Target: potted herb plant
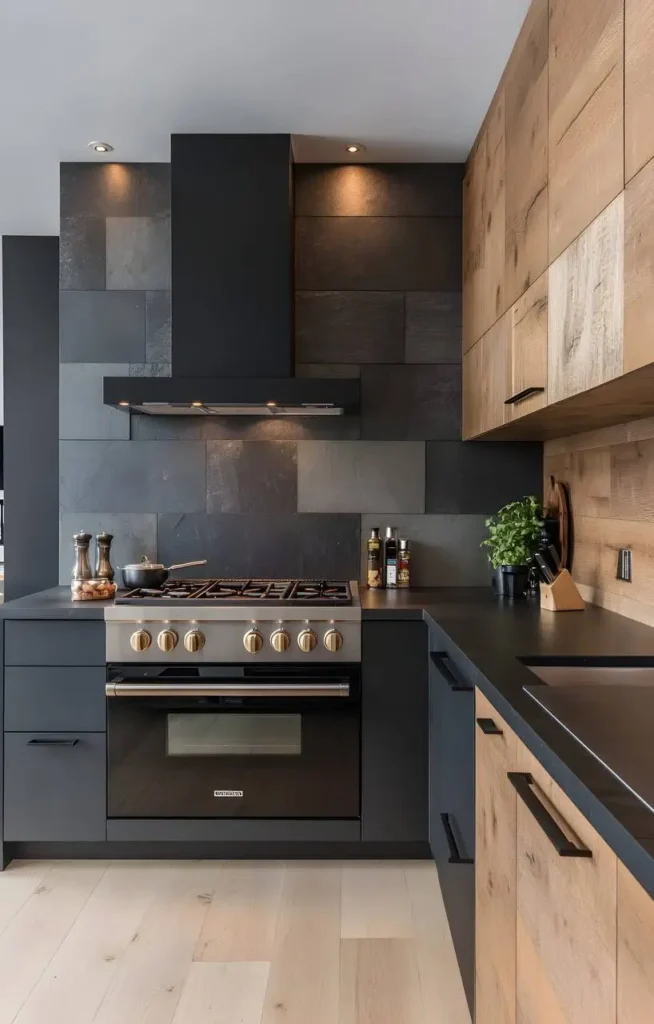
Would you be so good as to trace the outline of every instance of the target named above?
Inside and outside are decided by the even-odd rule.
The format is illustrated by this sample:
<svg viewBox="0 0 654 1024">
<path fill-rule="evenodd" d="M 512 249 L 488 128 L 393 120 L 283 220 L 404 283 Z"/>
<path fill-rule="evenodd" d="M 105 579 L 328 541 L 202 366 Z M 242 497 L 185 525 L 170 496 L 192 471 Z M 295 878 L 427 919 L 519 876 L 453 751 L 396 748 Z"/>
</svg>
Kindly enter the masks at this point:
<svg viewBox="0 0 654 1024">
<path fill-rule="evenodd" d="M 490 534 L 482 543 L 482 547 L 489 548 L 489 559 L 495 572 L 495 585 L 498 594 L 513 599 L 524 595 L 527 588 L 529 568 L 534 555 L 538 548 L 542 524 L 542 510 L 540 502 L 533 496 L 526 496 L 520 500 L 510 503 L 502 508 L 485 522 Z"/>
</svg>

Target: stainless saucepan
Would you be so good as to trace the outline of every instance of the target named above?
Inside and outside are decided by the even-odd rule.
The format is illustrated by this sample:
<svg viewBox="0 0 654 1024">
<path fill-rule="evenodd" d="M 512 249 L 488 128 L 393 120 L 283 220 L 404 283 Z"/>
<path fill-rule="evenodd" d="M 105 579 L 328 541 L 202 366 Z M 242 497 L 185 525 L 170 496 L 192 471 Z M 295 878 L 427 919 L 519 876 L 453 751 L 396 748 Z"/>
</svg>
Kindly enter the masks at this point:
<svg viewBox="0 0 654 1024">
<path fill-rule="evenodd" d="M 206 565 L 208 560 L 193 561 L 173 565 L 166 567 L 161 564 L 152 563 L 145 555 L 140 563 L 128 565 L 121 568 L 124 586 L 129 589 L 143 588 L 150 589 L 160 589 L 167 580 L 171 571 L 190 567 Z"/>
</svg>

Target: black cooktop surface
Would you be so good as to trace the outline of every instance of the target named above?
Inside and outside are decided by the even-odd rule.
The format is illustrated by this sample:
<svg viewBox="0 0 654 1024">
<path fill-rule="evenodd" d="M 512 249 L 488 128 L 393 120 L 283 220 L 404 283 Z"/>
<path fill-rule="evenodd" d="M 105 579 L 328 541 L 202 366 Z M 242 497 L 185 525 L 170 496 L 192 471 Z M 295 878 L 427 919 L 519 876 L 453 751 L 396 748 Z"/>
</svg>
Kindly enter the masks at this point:
<svg viewBox="0 0 654 1024">
<path fill-rule="evenodd" d="M 349 583 L 345 581 L 282 579 L 176 579 L 170 579 L 159 589 L 138 588 L 117 596 L 115 604 L 157 603 L 163 601 L 189 601 L 202 603 L 247 604 L 264 602 L 291 605 L 348 605 L 352 603 L 352 595 Z"/>
</svg>

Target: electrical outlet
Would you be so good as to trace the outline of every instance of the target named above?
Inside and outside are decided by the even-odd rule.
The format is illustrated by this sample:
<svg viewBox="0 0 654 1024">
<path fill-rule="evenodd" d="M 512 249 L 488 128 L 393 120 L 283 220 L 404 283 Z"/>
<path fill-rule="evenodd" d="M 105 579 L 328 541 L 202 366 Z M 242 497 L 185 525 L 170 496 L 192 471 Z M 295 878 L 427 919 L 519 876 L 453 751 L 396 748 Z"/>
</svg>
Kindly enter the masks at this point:
<svg viewBox="0 0 654 1024">
<path fill-rule="evenodd" d="M 632 582 L 632 553 L 631 549 L 619 549 L 618 558 L 617 579 L 627 582 Z"/>
</svg>

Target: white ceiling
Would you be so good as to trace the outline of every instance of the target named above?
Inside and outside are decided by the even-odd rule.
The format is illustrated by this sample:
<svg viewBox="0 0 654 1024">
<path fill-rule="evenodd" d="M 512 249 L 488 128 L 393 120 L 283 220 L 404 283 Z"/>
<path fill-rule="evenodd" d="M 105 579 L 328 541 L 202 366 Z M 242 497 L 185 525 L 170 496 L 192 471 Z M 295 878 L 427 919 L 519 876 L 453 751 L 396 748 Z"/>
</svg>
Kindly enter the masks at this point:
<svg viewBox="0 0 654 1024">
<path fill-rule="evenodd" d="M 90 139 L 108 140 L 116 149 L 111 157 L 120 161 L 168 161 L 170 132 L 293 132 L 296 160 L 343 161 L 347 139 L 366 144 L 365 160 L 433 161 L 465 159 L 529 5 L 529 0 L 233 0 L 117 0 L 2 0 L 0 14 L 0 233 L 58 233 L 58 161 L 97 159 L 85 147 Z"/>
</svg>

